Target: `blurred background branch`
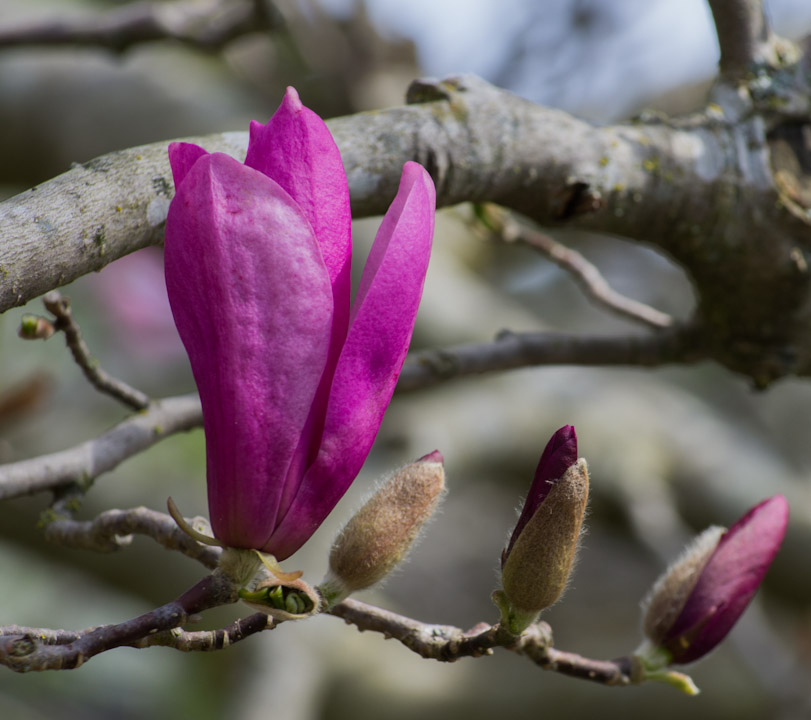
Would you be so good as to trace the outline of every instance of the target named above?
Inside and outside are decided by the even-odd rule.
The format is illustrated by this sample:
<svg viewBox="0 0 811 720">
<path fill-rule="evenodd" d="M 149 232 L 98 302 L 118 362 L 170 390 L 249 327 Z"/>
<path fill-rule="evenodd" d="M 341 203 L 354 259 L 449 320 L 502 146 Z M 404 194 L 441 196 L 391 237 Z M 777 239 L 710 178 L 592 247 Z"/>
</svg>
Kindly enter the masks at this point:
<svg viewBox="0 0 811 720">
<path fill-rule="evenodd" d="M 69 17 L 19 24 L 15 26 L 0 28 L 0 50 L 17 46 L 44 46 L 97 47 L 121 53 L 139 44 L 171 39 L 201 50 L 216 52 L 233 40 L 249 33 L 275 31 L 284 27 L 283 18 L 270 0 L 183 0 L 175 2 L 137 2 L 104 12 L 93 12 L 80 17 Z"/>
</svg>

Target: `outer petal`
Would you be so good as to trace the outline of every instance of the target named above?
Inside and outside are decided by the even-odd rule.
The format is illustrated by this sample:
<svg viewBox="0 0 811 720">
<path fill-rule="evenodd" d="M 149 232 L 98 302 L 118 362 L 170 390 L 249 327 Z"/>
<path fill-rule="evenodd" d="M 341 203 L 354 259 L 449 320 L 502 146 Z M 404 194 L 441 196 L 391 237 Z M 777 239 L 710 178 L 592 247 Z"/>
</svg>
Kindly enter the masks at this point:
<svg viewBox="0 0 811 720">
<path fill-rule="evenodd" d="M 277 507 L 287 469 L 309 411 L 327 356 L 333 302 L 328 277 L 310 226 L 290 197 L 273 181 L 223 154 L 201 157 L 186 174 L 171 204 L 167 221 L 165 251 L 167 287 L 176 324 L 188 352 L 202 401 L 207 445 L 209 507 L 215 535 L 230 546 L 261 548 L 275 527 Z"/>
<path fill-rule="evenodd" d="M 361 280 L 359 292 L 352 309 L 350 329 L 337 366 L 328 404 L 325 425 L 319 454 L 305 476 L 296 496 L 273 536 L 267 549 L 282 558 L 289 556 L 311 535 L 346 491 L 358 473 L 370 450 L 397 381 L 410 341 L 426 274 L 433 234 L 435 206 L 435 190 L 429 174 L 417 163 L 407 163 L 404 168 L 398 193 L 380 227 Z"/>
<path fill-rule="evenodd" d="M 781 494 L 764 501 L 752 509 L 723 535 L 703 570 L 681 613 L 667 633 L 674 640 L 665 647 L 673 653 L 674 662 L 681 664 L 689 663 L 708 653 L 726 636 L 748 605 L 762 581 L 784 538 L 788 520 L 788 503 Z"/>
<path fill-rule="evenodd" d="M 347 179 L 338 149 L 326 125 L 320 117 L 302 104 L 295 89 L 289 87 L 281 106 L 266 125 L 251 122 L 249 146 L 245 164 L 260 171 L 277 182 L 299 205 L 313 228 L 332 282 L 335 302 L 335 319 L 336 333 L 343 340 L 348 321 L 350 292 L 351 230 L 351 215 Z"/>
</svg>

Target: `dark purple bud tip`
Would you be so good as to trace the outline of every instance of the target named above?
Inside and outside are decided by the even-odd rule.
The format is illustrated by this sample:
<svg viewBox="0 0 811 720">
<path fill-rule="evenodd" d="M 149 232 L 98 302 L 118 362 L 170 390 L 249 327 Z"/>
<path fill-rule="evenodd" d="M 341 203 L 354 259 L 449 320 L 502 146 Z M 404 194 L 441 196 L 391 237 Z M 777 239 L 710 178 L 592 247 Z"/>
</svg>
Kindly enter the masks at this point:
<svg viewBox="0 0 811 720">
<path fill-rule="evenodd" d="M 502 555 L 502 566 L 506 559 L 512 547 L 523 529 L 543 502 L 552 486 L 563 477 L 566 471 L 577 462 L 577 438 L 574 426 L 566 425 L 556 431 L 545 447 L 536 470 L 534 478 L 518 521 L 514 530 L 507 548 Z"/>
<path fill-rule="evenodd" d="M 436 450 L 420 458 L 415 462 L 419 463 L 423 462 L 430 463 L 435 463 L 444 464 L 444 458 L 439 450 Z"/>
<path fill-rule="evenodd" d="M 577 438 L 574 426 L 566 425 L 555 432 L 545 448 L 538 465 L 535 478 L 530 493 L 534 491 L 536 485 L 546 481 L 552 481 L 560 479 L 568 468 L 576 463 L 578 450 L 577 445 Z"/>
<path fill-rule="evenodd" d="M 681 612 L 667 633 L 661 645 L 671 653 L 673 663 L 682 664 L 693 662 L 709 652 L 727 635 L 751 601 L 778 551 L 786 532 L 789 509 L 785 497 L 777 495 L 756 505 L 724 534 L 704 566 Z"/>
</svg>

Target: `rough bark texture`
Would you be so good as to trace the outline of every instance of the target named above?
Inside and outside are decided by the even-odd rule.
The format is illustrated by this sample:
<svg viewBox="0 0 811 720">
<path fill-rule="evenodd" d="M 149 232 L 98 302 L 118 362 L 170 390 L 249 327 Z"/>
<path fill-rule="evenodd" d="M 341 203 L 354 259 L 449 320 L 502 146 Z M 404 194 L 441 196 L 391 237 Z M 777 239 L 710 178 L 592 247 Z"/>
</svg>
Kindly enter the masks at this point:
<svg viewBox="0 0 811 720">
<path fill-rule="evenodd" d="M 436 181 L 439 203 L 445 206 L 467 201 L 501 203 L 545 225 L 563 225 L 622 235 L 658 247 L 681 265 L 696 287 L 702 353 L 751 378 L 761 387 L 786 374 L 811 374 L 808 253 L 811 248 L 811 233 L 802 152 L 797 143 L 805 126 L 796 118 L 797 103 L 786 103 L 791 112 L 760 111 L 743 86 L 738 94 L 717 93 L 728 105 L 712 104 L 706 113 L 675 121 L 659 117 L 625 125 L 594 127 L 559 111 L 542 108 L 471 76 L 437 83 L 415 82 L 408 96 L 413 105 L 336 119 L 329 123 L 340 147 L 350 182 L 354 214 L 361 216 L 383 213 L 395 191 L 402 163 L 412 158 L 426 165 Z M 105 155 L 0 204 L 0 311 L 16 306 L 139 248 L 162 242 L 163 222 L 173 190 L 164 142 Z M 228 133 L 190 139 L 211 150 L 244 156 L 246 133 Z M 807 78 L 796 66 L 773 71 L 775 78 Z"/>
</svg>

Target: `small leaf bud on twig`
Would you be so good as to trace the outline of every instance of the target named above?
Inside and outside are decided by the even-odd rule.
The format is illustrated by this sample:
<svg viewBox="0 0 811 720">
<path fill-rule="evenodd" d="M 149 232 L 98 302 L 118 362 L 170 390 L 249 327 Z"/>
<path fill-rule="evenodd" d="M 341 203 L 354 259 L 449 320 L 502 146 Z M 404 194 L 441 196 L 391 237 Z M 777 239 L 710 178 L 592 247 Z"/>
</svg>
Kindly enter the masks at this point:
<svg viewBox="0 0 811 720">
<path fill-rule="evenodd" d="M 277 577 L 272 577 L 260 583 L 252 590 L 242 588 L 237 593 L 243 602 L 255 609 L 265 613 L 277 621 L 284 621 L 304 619 L 318 613 L 320 609 L 321 599 L 314 588 L 301 579 L 289 580 Z"/>
<path fill-rule="evenodd" d="M 37 339 L 46 340 L 52 336 L 55 332 L 55 328 L 53 322 L 43 317 L 30 314 L 22 315 L 20 327 L 18 329 L 18 336 L 23 339 Z"/>
</svg>

